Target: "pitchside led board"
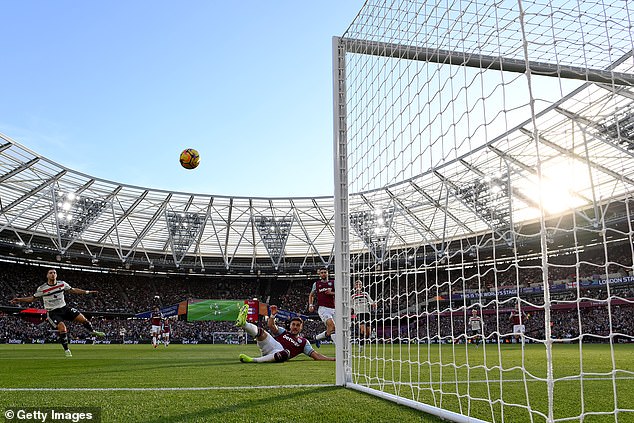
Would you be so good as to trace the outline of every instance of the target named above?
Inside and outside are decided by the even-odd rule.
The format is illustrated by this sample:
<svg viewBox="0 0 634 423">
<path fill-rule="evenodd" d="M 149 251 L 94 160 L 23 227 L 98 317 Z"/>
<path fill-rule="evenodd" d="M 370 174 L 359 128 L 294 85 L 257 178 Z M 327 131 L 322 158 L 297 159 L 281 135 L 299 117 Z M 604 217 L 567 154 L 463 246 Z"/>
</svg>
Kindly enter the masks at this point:
<svg viewBox="0 0 634 423">
<path fill-rule="evenodd" d="M 221 300 L 199 299 L 193 299 L 188 302 L 187 313 L 187 321 L 235 321 L 238 315 L 239 309 L 246 302 L 243 300 Z M 253 321 L 253 313 L 255 316 L 255 321 L 257 321 L 258 311 L 258 301 L 248 300 L 249 308 L 249 320 Z"/>
</svg>

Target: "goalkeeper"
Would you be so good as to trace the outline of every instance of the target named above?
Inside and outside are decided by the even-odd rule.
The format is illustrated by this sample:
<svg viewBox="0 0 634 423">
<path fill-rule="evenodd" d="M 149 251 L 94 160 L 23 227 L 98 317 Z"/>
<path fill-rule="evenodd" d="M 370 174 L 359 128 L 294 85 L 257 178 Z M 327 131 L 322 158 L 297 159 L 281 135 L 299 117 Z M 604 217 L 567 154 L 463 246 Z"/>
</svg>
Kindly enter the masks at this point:
<svg viewBox="0 0 634 423">
<path fill-rule="evenodd" d="M 329 357 L 321 354 L 314 350 L 307 339 L 299 335 L 303 328 L 303 321 L 300 317 L 295 317 L 290 320 L 290 326 L 288 331 L 283 328 L 277 326 L 275 322 L 275 316 L 277 313 L 277 306 L 273 305 L 270 308 L 272 313 L 267 322 L 268 332 L 251 323 L 246 321 L 248 310 L 248 305 L 246 304 L 241 308 L 235 325 L 244 329 L 247 333 L 255 338 L 261 351 L 261 357 L 251 357 L 245 354 L 239 354 L 240 362 L 249 363 L 284 362 L 302 353 L 310 357 L 314 360 L 323 361 L 335 361 L 335 358 Z"/>
</svg>

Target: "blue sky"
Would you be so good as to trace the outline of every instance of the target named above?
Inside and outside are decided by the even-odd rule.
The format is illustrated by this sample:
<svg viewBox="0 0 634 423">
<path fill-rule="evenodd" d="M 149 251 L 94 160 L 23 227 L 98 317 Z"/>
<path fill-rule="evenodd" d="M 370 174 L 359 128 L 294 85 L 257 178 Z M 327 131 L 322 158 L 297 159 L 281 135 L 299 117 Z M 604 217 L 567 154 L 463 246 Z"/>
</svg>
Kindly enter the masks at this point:
<svg viewBox="0 0 634 423">
<path fill-rule="evenodd" d="M 0 104 L 0 131 L 30 149 L 68 167 L 93 176 L 127 184 L 178 191 L 221 195 L 283 197 L 332 195 L 332 36 L 341 35 L 353 20 L 364 1 L 321 0 L 312 2 L 288 1 L 146 1 L 23 1 L 1 2 L 0 48 L 3 58 L 0 73 L 2 97 Z M 188 172 L 177 163 L 180 151 L 191 146 L 201 152 L 201 167 Z"/>
</svg>

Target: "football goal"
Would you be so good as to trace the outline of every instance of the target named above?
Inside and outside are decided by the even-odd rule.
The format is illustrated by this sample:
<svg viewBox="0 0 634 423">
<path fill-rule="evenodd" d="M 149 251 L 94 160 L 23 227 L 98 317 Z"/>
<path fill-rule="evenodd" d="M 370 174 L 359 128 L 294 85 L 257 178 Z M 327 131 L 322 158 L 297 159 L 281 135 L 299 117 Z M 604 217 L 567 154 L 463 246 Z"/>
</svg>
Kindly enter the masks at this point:
<svg viewBox="0 0 634 423">
<path fill-rule="evenodd" d="M 634 164 L 634 10 L 629 2 L 530 0 L 472 1 L 368 0 L 342 36 L 333 38 L 333 53 L 337 384 L 375 395 L 455 421 L 536 422 L 585 421 L 628 421 L 634 418 L 634 397 L 632 393 L 634 332 L 633 220 Z"/>
</svg>

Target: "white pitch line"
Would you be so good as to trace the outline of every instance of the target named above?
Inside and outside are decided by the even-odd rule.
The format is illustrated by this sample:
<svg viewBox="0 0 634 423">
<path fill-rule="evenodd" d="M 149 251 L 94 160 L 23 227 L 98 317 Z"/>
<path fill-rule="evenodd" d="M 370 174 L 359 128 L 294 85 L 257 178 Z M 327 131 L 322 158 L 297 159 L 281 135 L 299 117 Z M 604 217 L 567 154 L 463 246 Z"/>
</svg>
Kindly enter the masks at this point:
<svg viewBox="0 0 634 423">
<path fill-rule="evenodd" d="M 115 388 L 111 387 L 99 388 L 0 388 L 0 392 L 35 391 L 53 392 L 56 391 L 202 391 L 225 390 L 245 390 L 249 389 L 253 390 L 262 389 L 285 389 L 308 388 L 313 388 L 332 387 L 337 386 L 334 384 L 312 384 L 308 385 L 283 385 L 261 386 L 233 386 L 211 387 L 159 387 Z"/>
<path fill-rule="evenodd" d="M 359 381 L 355 383 L 366 386 L 379 385 L 379 386 L 396 385 L 403 385 L 407 386 L 412 385 L 433 385 L 440 384 L 444 385 L 465 384 L 499 384 L 500 382 L 505 383 L 523 383 L 524 379 L 505 379 L 500 381 L 499 379 L 479 380 L 438 381 L 408 382 L 387 381 L 387 380 L 381 383 L 376 382 L 372 382 L 368 384 L 363 383 L 360 381 L 361 377 L 358 377 Z M 584 377 L 583 382 L 600 381 L 612 381 L 614 378 L 608 377 Z M 555 383 L 560 382 L 571 382 L 581 380 L 578 378 L 573 379 L 566 378 L 558 380 L 554 380 Z M 634 377 L 625 376 L 623 377 L 617 377 L 613 380 L 621 381 L 619 380 L 632 380 Z M 527 377 L 526 382 L 546 382 L 546 380 L 534 379 L 528 379 Z"/>
<path fill-rule="evenodd" d="M 78 391 L 216 391 L 240 390 L 281 389 L 314 388 L 333 387 L 338 386 L 334 384 L 308 384 L 304 385 L 280 385 L 258 386 L 238 386 L 184 387 L 114 387 L 90 388 L 0 388 L 0 392 L 20 392 L 29 391 L 33 392 Z M 457 384 L 483 384 L 487 383 L 494 384 L 500 383 L 499 379 L 489 379 L 491 380 L 449 381 L 417 382 L 402 382 L 386 381 L 382 383 L 373 382 L 368 384 L 359 383 L 362 385 L 367 386 L 412 385 Z M 592 378 L 584 378 L 584 381 L 610 381 L 614 378 L 606 377 L 596 377 Z M 501 381 L 504 383 L 523 383 L 524 379 L 509 379 Z M 633 380 L 634 377 L 618 377 L 614 380 Z M 526 379 L 526 382 L 544 382 L 546 381 L 531 379 Z M 567 379 L 554 382 L 574 381 Z"/>
</svg>

